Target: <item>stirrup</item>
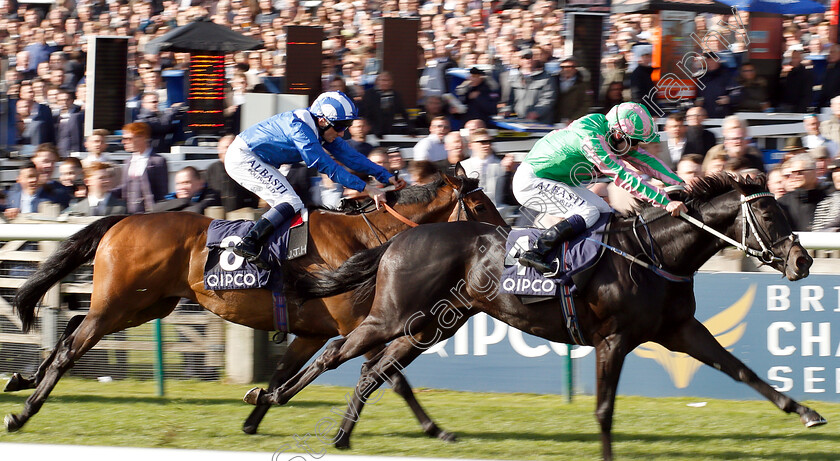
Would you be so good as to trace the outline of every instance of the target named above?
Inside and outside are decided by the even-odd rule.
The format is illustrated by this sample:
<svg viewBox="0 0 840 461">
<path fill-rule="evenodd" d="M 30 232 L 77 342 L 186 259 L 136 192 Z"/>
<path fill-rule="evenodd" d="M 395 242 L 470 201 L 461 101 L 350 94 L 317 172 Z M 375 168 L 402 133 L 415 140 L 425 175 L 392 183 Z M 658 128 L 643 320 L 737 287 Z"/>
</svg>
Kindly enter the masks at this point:
<svg viewBox="0 0 840 461">
<path fill-rule="evenodd" d="M 537 262 L 537 261 L 525 259 L 523 263 L 524 252 L 518 259 L 520 265 L 527 267 L 532 268 L 545 277 L 551 278 L 557 275 L 560 271 L 560 265 L 559 258 L 554 258 L 551 262 L 546 262 L 541 259 Z M 535 263 L 539 263 L 544 264 L 548 267 L 548 271 L 544 271 L 540 268 L 534 266 Z"/>
<path fill-rule="evenodd" d="M 230 250 L 236 255 L 243 258 L 247 261 L 259 268 L 265 270 L 270 270 L 270 265 L 265 262 L 260 256 L 263 250 L 260 248 L 258 253 L 253 253 L 240 247 L 234 246 Z"/>
<path fill-rule="evenodd" d="M 560 263 L 559 258 L 555 258 L 550 262 L 550 266 L 554 269 L 550 272 L 546 273 L 542 273 L 543 277 L 550 278 L 555 278 L 560 272 Z"/>
</svg>

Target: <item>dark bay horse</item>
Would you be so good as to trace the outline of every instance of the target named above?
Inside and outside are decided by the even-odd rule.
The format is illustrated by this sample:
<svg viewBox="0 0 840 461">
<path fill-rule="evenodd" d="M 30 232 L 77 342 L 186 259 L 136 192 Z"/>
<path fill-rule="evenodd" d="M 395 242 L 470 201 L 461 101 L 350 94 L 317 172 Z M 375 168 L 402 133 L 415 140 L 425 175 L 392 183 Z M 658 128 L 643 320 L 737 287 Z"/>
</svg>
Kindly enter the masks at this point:
<svg viewBox="0 0 840 461">
<path fill-rule="evenodd" d="M 28 378 L 15 374 L 5 390 L 12 391 L 35 387 L 36 391 L 28 398 L 22 413 L 7 415 L 4 422 L 8 431 L 18 430 L 38 411 L 62 375 L 105 335 L 171 314 L 180 298 L 189 298 L 226 320 L 261 330 L 273 330 L 272 294 L 267 289 L 206 291 L 203 281 L 203 271 L 207 255 L 206 232 L 211 219 L 194 213 L 172 212 L 142 215 L 106 217 L 88 226 L 64 242 L 18 290 L 14 303 L 26 333 L 32 327 L 37 303 L 49 288 L 82 264 L 94 257 L 93 288 L 89 313 L 72 318 L 53 352 L 42 364 L 34 377 Z M 375 246 L 409 227 L 389 212 L 373 209 L 363 214 L 351 215 L 325 210 L 310 212 L 310 233 L 307 256 L 284 263 L 290 329 L 296 336 L 278 365 L 268 387 L 279 385 L 295 373 L 332 337 L 347 334 L 366 317 L 368 308 L 353 304 L 347 295 L 301 302 L 294 294 L 295 279 L 308 271 L 337 267 L 355 252 Z M 499 224 L 504 222 L 493 204 L 478 186 L 478 179 L 445 175 L 433 183 L 388 193 L 389 201 L 399 214 L 417 223 L 427 223 L 469 218 Z M 402 378 L 394 390 L 407 401 L 428 435 L 450 441 L 455 436 L 439 429 L 420 407 L 406 381 Z M 255 409 L 246 421 L 243 430 L 252 434 L 270 406 L 266 405 Z"/>
<path fill-rule="evenodd" d="M 375 300 L 367 318 L 347 337 L 333 341 L 319 358 L 271 394 L 255 388 L 246 395 L 246 402 L 283 404 L 321 373 L 390 340 L 394 342 L 363 367 L 363 375 L 356 389 L 357 402 L 364 402 L 391 373 L 400 370 L 434 343 L 451 335 L 468 317 L 481 311 L 525 332 L 556 342 L 574 343 L 556 299 L 524 305 L 516 296 L 498 293 L 498 283 L 506 254 L 504 231 L 481 223 L 451 223 L 426 226 L 402 233 L 382 247 L 358 253 L 336 271 L 324 274 L 306 290 L 312 295 L 324 295 L 362 287 L 375 281 Z M 728 243 L 683 219 L 670 217 L 664 210 L 649 207 L 640 213 L 648 224 L 647 232 L 638 219 L 616 217 L 606 243 L 651 264 L 659 262 L 663 271 L 688 278 L 684 282 L 671 281 L 609 250 L 595 267 L 591 280 L 574 298 L 584 342 L 596 348 L 597 392 L 596 418 L 600 424 L 603 456 L 612 459 L 611 430 L 616 391 L 625 356 L 643 342 L 654 341 L 673 351 L 683 352 L 749 385 L 785 412 L 796 412 L 808 428 L 826 423 L 819 414 L 775 390 L 719 344 L 700 321 L 696 320 L 692 275 L 713 255 Z M 807 277 L 812 260 L 794 236 L 776 201 L 761 182 L 717 176 L 695 183 L 685 199 L 691 216 L 735 241 L 739 240 L 791 280 Z"/>
</svg>

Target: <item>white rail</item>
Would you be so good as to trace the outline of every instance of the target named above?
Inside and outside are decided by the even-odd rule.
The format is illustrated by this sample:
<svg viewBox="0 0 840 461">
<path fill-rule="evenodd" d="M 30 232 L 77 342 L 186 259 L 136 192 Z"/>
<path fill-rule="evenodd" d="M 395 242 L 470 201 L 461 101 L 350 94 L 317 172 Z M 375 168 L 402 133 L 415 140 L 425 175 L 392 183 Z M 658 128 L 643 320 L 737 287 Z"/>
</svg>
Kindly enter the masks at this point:
<svg viewBox="0 0 840 461">
<path fill-rule="evenodd" d="M 58 241 L 65 240 L 72 235 L 87 226 L 87 224 L 72 224 L 64 223 L 46 222 L 42 224 L 0 224 L 0 241 L 17 240 L 42 241 Z"/>
</svg>

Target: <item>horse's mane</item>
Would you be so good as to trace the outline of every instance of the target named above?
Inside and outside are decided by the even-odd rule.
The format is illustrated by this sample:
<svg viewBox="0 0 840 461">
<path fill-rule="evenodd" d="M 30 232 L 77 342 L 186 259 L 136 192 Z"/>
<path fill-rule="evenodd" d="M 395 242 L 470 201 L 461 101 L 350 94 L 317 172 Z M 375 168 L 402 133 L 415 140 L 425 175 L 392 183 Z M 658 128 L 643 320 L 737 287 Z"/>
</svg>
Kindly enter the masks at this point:
<svg viewBox="0 0 840 461">
<path fill-rule="evenodd" d="M 430 203 L 436 198 L 438 190 L 446 184 L 441 174 L 438 174 L 433 182 L 422 185 L 409 186 L 399 191 L 388 192 L 387 197 L 390 203 L 393 199 L 395 204 L 405 204 L 403 205 L 422 203 Z M 477 188 L 479 183 L 479 179 L 462 176 L 457 177 L 462 180 L 462 184 L 461 188 L 468 191 Z"/>
<path fill-rule="evenodd" d="M 766 177 L 762 174 L 755 177 L 751 176 L 732 175 L 728 173 L 718 173 L 713 175 L 699 178 L 693 182 L 685 200 L 687 206 L 701 202 L 706 202 L 711 199 L 734 189 L 734 183 L 745 189 L 753 190 L 755 189 L 766 190 Z"/>
<path fill-rule="evenodd" d="M 442 175 L 438 174 L 433 182 L 421 185 L 411 185 L 399 191 L 391 191 L 386 194 L 387 202 L 393 204 L 407 205 L 414 204 L 427 204 L 432 202 L 437 196 L 438 190 L 446 184 L 443 179 Z M 480 179 L 462 176 L 458 176 L 458 179 L 462 180 L 462 184 L 461 188 L 466 191 L 477 189 Z M 321 206 L 315 208 L 327 211 L 344 213 L 347 210 L 335 209 Z"/>
</svg>

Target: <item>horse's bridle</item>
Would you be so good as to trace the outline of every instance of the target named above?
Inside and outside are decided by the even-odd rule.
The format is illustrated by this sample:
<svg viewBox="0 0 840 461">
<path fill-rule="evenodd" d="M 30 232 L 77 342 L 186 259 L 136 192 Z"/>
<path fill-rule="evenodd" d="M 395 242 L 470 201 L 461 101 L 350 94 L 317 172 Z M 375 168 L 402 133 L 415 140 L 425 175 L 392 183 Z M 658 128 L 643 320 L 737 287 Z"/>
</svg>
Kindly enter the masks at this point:
<svg viewBox="0 0 840 461">
<path fill-rule="evenodd" d="M 463 193 L 464 180 L 461 178 L 461 186 L 458 190 L 458 198 L 457 196 L 458 206 L 457 219 L 461 220 L 462 212 L 469 219 L 474 218 L 474 214 L 470 212 L 465 203 L 465 198 L 473 193 L 483 190 L 482 186 Z M 384 243 L 367 217 L 366 214 L 372 211 L 367 211 L 373 203 L 373 199 L 362 205 L 351 205 L 352 211 L 360 214 L 374 235 L 380 243 L 380 245 Z M 407 219 L 385 203 L 383 205 L 386 211 L 404 223 L 412 227 L 419 225 Z"/>
<path fill-rule="evenodd" d="M 464 193 L 463 190 L 465 180 L 461 179 L 461 188 L 459 188 L 459 193 L 457 198 L 458 202 L 458 207 L 457 220 L 460 221 L 462 212 L 466 215 L 467 219 L 471 219 L 474 215 L 471 218 L 470 212 L 465 203 L 465 198 L 471 194 L 483 190 L 483 188 L 479 186 L 474 189 Z"/>
<path fill-rule="evenodd" d="M 742 216 L 742 238 L 740 243 L 683 212 L 679 216 L 697 227 L 710 233 L 732 245 L 749 255 L 757 258 L 766 265 L 776 262 L 782 262 L 786 261 L 774 253 L 772 248 L 784 240 L 789 240 L 793 243 L 797 242 L 798 238 L 794 233 L 780 238 L 769 244 L 765 243 L 771 239 L 758 225 L 751 203 L 758 199 L 766 197 L 775 197 L 771 192 L 761 192 L 747 196 L 742 194 L 740 199 Z M 748 230 L 754 235 L 762 250 L 751 248 L 747 245 Z"/>
</svg>

